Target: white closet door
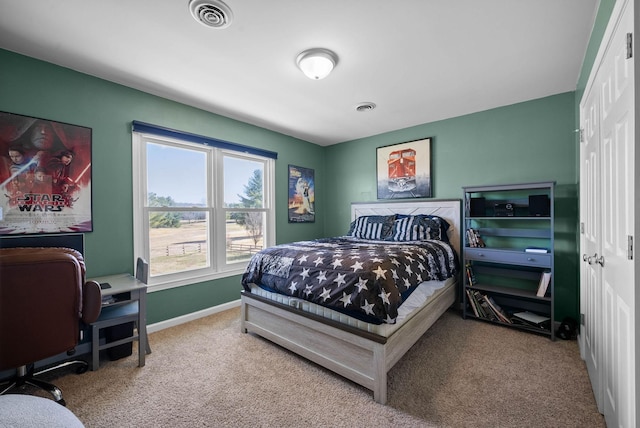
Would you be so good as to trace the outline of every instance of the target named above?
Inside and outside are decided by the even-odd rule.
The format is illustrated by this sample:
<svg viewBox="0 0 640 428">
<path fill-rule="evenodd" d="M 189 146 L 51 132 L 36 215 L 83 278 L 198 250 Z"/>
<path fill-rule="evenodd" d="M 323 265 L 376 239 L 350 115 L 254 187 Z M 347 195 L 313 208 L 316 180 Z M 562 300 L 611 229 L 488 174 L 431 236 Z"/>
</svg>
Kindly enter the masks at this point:
<svg viewBox="0 0 640 428">
<path fill-rule="evenodd" d="M 581 246 L 582 261 L 580 273 L 581 279 L 581 312 L 584 316 L 584 321 L 581 326 L 580 336 L 582 355 L 585 360 L 599 412 L 603 412 L 602 403 L 602 373 L 600 365 L 601 359 L 602 318 L 601 313 L 602 272 L 594 257 L 600 250 L 601 221 L 600 210 L 600 185 L 601 181 L 599 156 L 600 152 L 600 102 L 599 91 L 595 89 L 587 94 L 586 102 L 581 106 L 581 116 L 582 142 L 580 149 L 580 204 Z"/>
<path fill-rule="evenodd" d="M 635 427 L 635 311 L 634 262 L 630 258 L 628 241 L 634 232 L 634 58 L 627 58 L 627 34 L 633 33 L 633 2 L 628 2 L 610 45 L 599 73 L 602 79 L 601 89 L 602 203 L 602 269 L 604 336 L 603 350 L 604 382 L 604 414 L 609 426 Z"/>
<path fill-rule="evenodd" d="M 616 4 L 612 21 L 615 25 L 607 30 L 608 37 L 603 41 L 603 54 L 593 67 L 598 72 L 592 80 L 581 108 L 581 123 L 585 137 L 581 149 L 581 222 L 585 222 L 580 244 L 584 261 L 581 270 L 581 310 L 585 317 L 585 323 L 581 331 L 581 344 L 599 409 L 603 412 L 608 427 L 634 427 L 636 423 L 636 339 L 635 335 L 636 315 L 635 266 L 629 241 L 634 238 L 635 218 L 635 162 L 634 55 L 629 56 L 627 37 L 634 32 L 633 12 L 634 2 L 627 0 Z"/>
</svg>

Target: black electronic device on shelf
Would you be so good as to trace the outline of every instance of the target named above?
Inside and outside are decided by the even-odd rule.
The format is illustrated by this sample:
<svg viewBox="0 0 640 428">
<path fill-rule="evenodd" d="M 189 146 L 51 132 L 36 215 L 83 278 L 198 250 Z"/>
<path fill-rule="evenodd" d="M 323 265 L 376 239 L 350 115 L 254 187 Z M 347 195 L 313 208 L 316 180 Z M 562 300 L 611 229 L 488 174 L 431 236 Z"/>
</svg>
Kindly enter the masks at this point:
<svg viewBox="0 0 640 428">
<path fill-rule="evenodd" d="M 478 197 L 476 198 L 470 198 L 470 216 L 475 217 L 481 217 L 486 215 L 486 211 L 485 198 L 483 197 Z"/>
<path fill-rule="evenodd" d="M 513 203 L 508 202 L 506 203 L 500 203 L 494 204 L 494 216 L 499 217 L 510 217 L 514 216 L 515 211 L 515 207 Z"/>
<path fill-rule="evenodd" d="M 544 217 L 548 217 L 550 213 L 550 198 L 546 195 L 529 195 L 528 201 L 529 199 L 528 210 L 530 216 Z"/>
</svg>

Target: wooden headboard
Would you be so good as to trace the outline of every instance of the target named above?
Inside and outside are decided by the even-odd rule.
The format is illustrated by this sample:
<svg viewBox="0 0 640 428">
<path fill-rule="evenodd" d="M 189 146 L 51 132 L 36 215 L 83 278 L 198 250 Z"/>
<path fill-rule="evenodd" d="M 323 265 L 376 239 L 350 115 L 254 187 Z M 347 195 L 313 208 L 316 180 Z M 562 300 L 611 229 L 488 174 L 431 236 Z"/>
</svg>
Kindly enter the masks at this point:
<svg viewBox="0 0 640 428">
<path fill-rule="evenodd" d="M 449 231 L 449 240 L 456 251 L 460 256 L 460 246 L 461 204 L 460 200 L 451 199 L 443 200 L 431 199 L 433 200 L 409 201 L 389 202 L 351 203 L 351 221 L 355 220 L 357 217 L 367 215 L 390 215 L 394 214 L 417 215 L 421 214 L 436 215 L 445 219 L 449 222 L 450 226 Z"/>
</svg>

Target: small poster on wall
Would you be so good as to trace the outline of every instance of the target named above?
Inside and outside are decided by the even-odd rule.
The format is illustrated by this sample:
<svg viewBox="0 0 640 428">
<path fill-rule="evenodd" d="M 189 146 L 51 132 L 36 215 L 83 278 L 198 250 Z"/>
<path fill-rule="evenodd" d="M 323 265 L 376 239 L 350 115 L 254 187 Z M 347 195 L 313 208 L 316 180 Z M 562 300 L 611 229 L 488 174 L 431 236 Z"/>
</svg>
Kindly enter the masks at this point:
<svg viewBox="0 0 640 428">
<path fill-rule="evenodd" d="M 92 173 L 91 168 L 92 132 L 90 128 L 0 111 L 0 235 L 48 234 L 92 231 Z"/>
<path fill-rule="evenodd" d="M 315 222 L 315 211 L 314 207 L 315 199 L 314 176 L 314 170 L 312 169 L 289 165 L 288 176 L 288 218 L 290 223 Z"/>
</svg>

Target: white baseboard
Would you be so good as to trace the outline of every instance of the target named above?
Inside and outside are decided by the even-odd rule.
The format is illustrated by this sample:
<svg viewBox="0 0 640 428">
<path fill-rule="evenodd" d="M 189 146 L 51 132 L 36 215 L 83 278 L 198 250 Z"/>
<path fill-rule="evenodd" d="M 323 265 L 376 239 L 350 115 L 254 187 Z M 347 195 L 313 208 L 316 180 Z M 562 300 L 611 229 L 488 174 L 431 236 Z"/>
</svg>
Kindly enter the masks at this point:
<svg viewBox="0 0 640 428">
<path fill-rule="evenodd" d="M 240 299 L 202 310 L 181 316 L 156 323 L 147 326 L 147 332 L 151 333 L 175 326 L 217 313 L 240 306 Z"/>
</svg>

